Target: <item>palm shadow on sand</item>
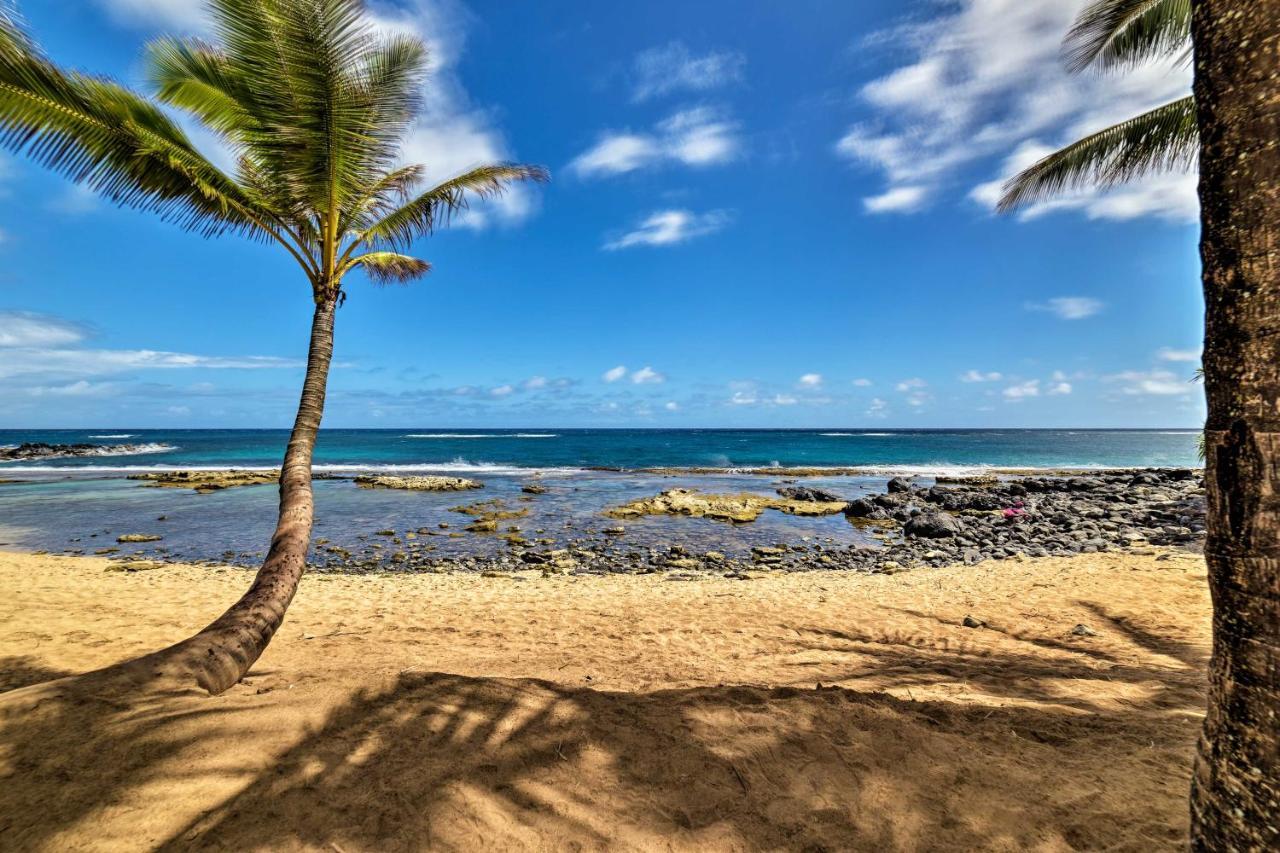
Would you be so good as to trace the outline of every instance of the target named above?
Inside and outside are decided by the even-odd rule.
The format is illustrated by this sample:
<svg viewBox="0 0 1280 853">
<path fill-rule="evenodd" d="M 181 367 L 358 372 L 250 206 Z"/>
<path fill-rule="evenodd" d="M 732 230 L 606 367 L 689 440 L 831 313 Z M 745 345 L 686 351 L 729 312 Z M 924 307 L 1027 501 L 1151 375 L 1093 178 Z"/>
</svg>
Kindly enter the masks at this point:
<svg viewBox="0 0 1280 853">
<path fill-rule="evenodd" d="M 1149 700 L 1108 708 L 1062 702 L 1052 684 L 1062 678 L 1096 677 L 1097 669 L 1046 665 L 1037 650 L 978 656 L 911 645 L 909 638 L 887 643 L 800 629 L 800 647 L 848 650 L 850 667 L 827 666 L 823 681 L 860 678 L 874 665 L 882 683 L 905 687 L 966 680 L 1010 701 L 1006 706 L 903 700 L 886 694 L 838 688 L 725 686 L 645 692 L 612 692 L 527 679 L 482 678 L 438 673 L 401 675 L 388 689 L 354 695 L 238 791 L 168 837 L 147 843 L 165 849 L 392 849 L 733 847 L 739 849 L 1020 849 L 1051 839 L 1082 847 L 1174 848 L 1185 836 L 1184 806 L 1195 714 L 1201 708 L 1202 653 L 1098 610 L 1099 617 L 1137 643 L 1183 663 L 1124 664 L 1104 659 L 1108 678 L 1144 690 Z M 228 706 L 188 694 L 121 702 L 87 693 L 28 715 L 5 718 L 0 742 L 17 774 L 0 787 L 1 830 L 25 849 L 42 845 L 144 782 L 184 783 L 174 759 L 202 745 L 179 733 L 184 716 L 235 714 Z M 121 757 L 105 779 L 97 759 L 105 750 Z"/>
</svg>

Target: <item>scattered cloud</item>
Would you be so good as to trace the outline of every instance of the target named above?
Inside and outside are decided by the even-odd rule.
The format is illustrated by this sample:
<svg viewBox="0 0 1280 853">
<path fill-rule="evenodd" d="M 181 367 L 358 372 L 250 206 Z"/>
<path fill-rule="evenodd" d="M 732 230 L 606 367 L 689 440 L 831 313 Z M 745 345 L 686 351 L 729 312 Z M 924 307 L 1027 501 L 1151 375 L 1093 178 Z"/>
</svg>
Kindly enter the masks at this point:
<svg viewBox="0 0 1280 853">
<path fill-rule="evenodd" d="M 697 107 L 674 113 L 649 132 L 608 131 L 601 135 L 596 144 L 569 163 L 570 171 L 583 178 L 621 174 L 644 168 L 673 164 L 702 167 L 727 163 L 739 157 L 741 146 L 737 123 L 725 117 L 724 113 L 709 107 Z"/>
<path fill-rule="evenodd" d="M 694 56 L 683 42 L 674 41 L 664 46 L 651 48 L 638 54 L 634 62 L 634 78 L 633 101 L 639 102 L 679 91 L 704 92 L 742 80 L 746 59 L 742 54 L 734 52 L 715 52 Z"/>
<path fill-rule="evenodd" d="M 1002 392 L 1005 398 L 1011 401 L 1018 401 L 1027 398 L 1040 396 L 1040 380 L 1029 380 L 1006 388 Z"/>
<path fill-rule="evenodd" d="M 970 369 L 959 377 L 961 382 L 968 383 L 976 383 L 995 382 L 1000 381 L 1003 377 L 1002 373 L 994 371 L 986 372 Z"/>
<path fill-rule="evenodd" d="M 1125 371 L 1104 377 L 1103 381 L 1120 385 L 1123 394 L 1135 396 L 1171 396 L 1190 395 L 1195 387 L 1187 380 L 1180 378 L 1170 371 L 1158 369 L 1150 371 Z"/>
<path fill-rule="evenodd" d="M 822 386 L 823 382 L 823 378 L 821 374 L 815 373 L 808 373 L 801 376 L 798 381 L 799 385 L 806 388 L 818 388 Z"/>
<path fill-rule="evenodd" d="M 620 365 L 605 372 L 601 377 L 604 382 L 609 383 L 617 382 L 626 376 L 627 369 L 624 365 Z"/>
<path fill-rule="evenodd" d="M 678 403 L 674 401 L 669 401 L 664 404 L 664 409 L 670 412 L 678 411 L 680 407 Z"/>
<path fill-rule="evenodd" d="M 126 25 L 149 28 L 160 27 L 175 27 L 186 32 L 203 32 L 208 26 L 203 3 L 192 0 L 97 0 L 98 5 L 102 7 L 118 22 Z"/>
<path fill-rule="evenodd" d="M 503 398 L 511 395 L 515 390 L 513 386 L 509 384 L 505 384 L 490 389 L 488 393 L 491 397 L 498 398 Z"/>
<path fill-rule="evenodd" d="M 50 347 L 77 343 L 85 338 L 85 330 L 78 325 L 59 318 L 34 313 L 17 311 L 0 311 L 0 347 Z"/>
<path fill-rule="evenodd" d="M 923 209 L 933 197 L 962 179 L 966 170 L 983 169 L 994 157 L 1004 161 L 998 175 L 969 194 L 988 208 L 998 196 L 1002 179 L 1053 148 L 1185 94 L 1190 88 L 1191 68 L 1175 61 L 1147 65 L 1122 74 L 1070 75 L 1061 61 L 1061 41 L 1087 0 L 954 0 L 940 7 L 947 11 L 922 23 L 898 27 L 873 39 L 870 44 L 909 55 L 909 61 L 860 88 L 860 101 L 868 114 L 846 132 L 836 145 L 838 155 L 883 173 L 888 185 L 884 193 L 863 200 L 869 213 L 886 200 L 902 202 L 898 212 Z M 1088 191 L 1030 209 L 1032 217 L 1053 210 L 1078 210 L 1093 218 L 1125 219 L 1151 214 L 1181 221 L 1194 218 L 1194 175 L 1163 175 L 1111 191 Z M 893 192 L 909 189 L 920 191 L 914 196 Z"/>
<path fill-rule="evenodd" d="M 645 366 L 631 374 L 631 381 L 635 384 L 659 384 L 665 382 L 666 378 L 665 375 L 652 369 L 651 367 Z"/>
<path fill-rule="evenodd" d="M 715 210 L 700 214 L 684 209 L 671 209 L 654 212 L 641 221 L 630 231 L 605 243 L 603 247 L 607 252 L 640 246 L 666 246 L 678 244 L 722 230 L 733 219 L 729 211 Z"/>
<path fill-rule="evenodd" d="M 919 389 L 927 387 L 928 383 L 919 377 L 902 380 L 896 385 L 896 389 L 901 392 L 908 392 L 914 389 Z"/>
<path fill-rule="evenodd" d="M 790 395 L 780 393 L 774 396 L 773 401 L 774 405 L 783 406 L 788 406 L 795 405 L 798 401 L 797 397 Z"/>
<path fill-rule="evenodd" d="M 523 382 L 522 387 L 526 390 L 537 390 L 547 387 L 548 381 L 544 376 L 533 376 Z"/>
<path fill-rule="evenodd" d="M 873 384 L 871 380 L 866 378 L 857 378 L 852 381 L 852 385 L 856 387 L 869 387 Z"/>
<path fill-rule="evenodd" d="M 1072 393 L 1073 387 L 1071 383 L 1064 381 L 1059 381 L 1051 385 L 1048 392 L 1050 396 L 1068 395 Z"/>
<path fill-rule="evenodd" d="M 1202 354 L 1200 349 L 1177 349 L 1165 347 L 1157 351 L 1157 358 L 1162 361 L 1169 362 L 1199 362 Z"/>
<path fill-rule="evenodd" d="M 863 198 L 864 209 L 869 213 L 910 213 L 918 211 L 924 207 L 928 197 L 928 188 L 921 186 L 903 186 L 892 188 L 879 195 Z"/>
<path fill-rule="evenodd" d="M 1064 320 L 1075 320 L 1087 318 L 1101 312 L 1105 304 L 1096 298 L 1073 296 L 1071 297 L 1058 297 L 1052 298 L 1043 303 L 1026 303 L 1025 308 L 1030 311 L 1036 311 L 1049 312 Z"/>
</svg>

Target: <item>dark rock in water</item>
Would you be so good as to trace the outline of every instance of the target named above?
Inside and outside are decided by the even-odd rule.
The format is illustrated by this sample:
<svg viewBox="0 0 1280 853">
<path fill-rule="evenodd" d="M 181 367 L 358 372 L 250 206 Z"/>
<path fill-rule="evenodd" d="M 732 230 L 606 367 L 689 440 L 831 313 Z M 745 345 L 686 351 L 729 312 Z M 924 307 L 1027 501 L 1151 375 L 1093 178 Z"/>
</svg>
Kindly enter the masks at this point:
<svg viewBox="0 0 1280 853">
<path fill-rule="evenodd" d="M 964 531 L 960 522 L 954 517 L 944 513 L 916 515 L 906 522 L 904 526 L 904 533 L 908 536 L 924 538 L 948 538 L 959 535 Z"/>
<path fill-rule="evenodd" d="M 863 497 L 850 502 L 845 508 L 844 513 L 847 516 L 857 518 L 871 518 L 882 512 L 879 507 L 873 500 Z"/>
<path fill-rule="evenodd" d="M 539 484 L 533 483 L 522 486 L 521 492 L 533 495 L 541 495 L 547 493 L 547 488 Z"/>
<path fill-rule="evenodd" d="M 801 486 L 778 488 L 776 493 L 782 497 L 800 501 L 830 503 L 840 502 L 844 499 L 825 490 Z"/>
<path fill-rule="evenodd" d="M 890 493 L 905 493 L 910 491 L 911 485 L 909 481 L 902 477 L 894 477 L 888 481 L 887 490 Z"/>
<path fill-rule="evenodd" d="M 84 443 L 68 444 L 50 444 L 39 442 L 27 442 L 16 447 L 0 448 L 0 461 L 29 460 L 68 457 L 87 457 L 109 455 L 124 455 L 147 452 L 149 448 L 142 445 L 101 445 Z"/>
</svg>

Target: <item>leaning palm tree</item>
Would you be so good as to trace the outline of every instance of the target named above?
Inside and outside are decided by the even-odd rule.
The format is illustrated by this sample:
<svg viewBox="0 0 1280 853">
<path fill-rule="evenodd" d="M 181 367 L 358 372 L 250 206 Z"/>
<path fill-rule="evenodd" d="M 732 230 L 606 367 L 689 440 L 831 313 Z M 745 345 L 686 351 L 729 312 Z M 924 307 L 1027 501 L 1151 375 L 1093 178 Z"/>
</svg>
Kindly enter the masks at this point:
<svg viewBox="0 0 1280 853">
<path fill-rule="evenodd" d="M 512 164 L 483 165 L 424 190 L 422 166 L 399 164 L 401 139 L 417 116 L 427 54 L 419 38 L 378 35 L 359 0 L 209 0 L 214 41 L 162 38 L 149 45 L 148 58 L 154 101 L 108 79 L 59 68 L 38 49 L 12 12 L 0 8 L 0 144 L 29 156 L 121 205 L 153 211 L 183 227 L 211 236 L 232 233 L 280 246 L 301 268 L 314 308 L 307 365 L 298 411 L 282 465 L 278 521 L 267 556 L 249 591 L 212 624 L 182 643 L 116 668 L 131 681 L 193 681 L 215 694 L 239 680 L 265 648 L 282 621 L 304 570 L 313 521 L 312 454 L 324 407 L 337 307 L 345 300 L 345 276 L 358 269 L 377 282 L 407 282 L 428 272 L 430 264 L 407 253 L 414 239 L 430 233 L 473 198 L 499 194 L 511 181 L 545 178 L 542 168 Z M 202 155 L 160 105 L 180 109 L 218 135 L 238 158 L 234 173 L 223 172 Z"/>
<path fill-rule="evenodd" d="M 1005 213 L 1080 187 L 1110 188 L 1152 173 L 1195 168 L 1198 145 L 1194 96 L 1188 95 L 1091 134 L 1038 161 L 1006 182 L 998 209 Z M 1093 68 L 1109 71 L 1125 70 L 1143 62 L 1181 56 L 1185 62 L 1190 58 L 1191 0 L 1095 0 L 1082 11 L 1063 43 L 1068 69 L 1076 73 Z"/>
</svg>

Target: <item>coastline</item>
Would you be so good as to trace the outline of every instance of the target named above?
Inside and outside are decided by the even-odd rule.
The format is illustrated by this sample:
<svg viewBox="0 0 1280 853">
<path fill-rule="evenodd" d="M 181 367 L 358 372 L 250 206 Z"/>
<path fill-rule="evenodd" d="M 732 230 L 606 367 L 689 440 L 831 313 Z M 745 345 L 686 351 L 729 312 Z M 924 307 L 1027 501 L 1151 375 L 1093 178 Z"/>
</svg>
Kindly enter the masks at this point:
<svg viewBox="0 0 1280 853">
<path fill-rule="evenodd" d="M 546 576 L 534 569 L 505 575 L 433 574 L 306 575 L 283 629 L 245 681 L 220 697 L 180 694 L 144 706 L 112 705 L 0 714 L 4 772 L 22 774 L 23 784 L 0 785 L 0 812 L 10 816 L 9 838 L 25 849 L 158 847 L 384 850 L 408 838 L 445 847 L 501 846 L 671 849 L 889 846 L 898 849 L 1175 849 L 1186 840 L 1185 792 L 1200 713 L 1210 613 L 1201 557 L 1158 547 L 1146 555 L 1115 553 L 999 561 L 886 576 L 852 572 L 768 572 L 746 584 L 712 575 L 673 585 L 660 575 Z M 167 565 L 126 573 L 109 560 L 0 553 L 0 655 L 7 688 L 105 665 L 176 641 L 212 618 L 243 591 L 251 575 L 246 570 Z"/>
</svg>

